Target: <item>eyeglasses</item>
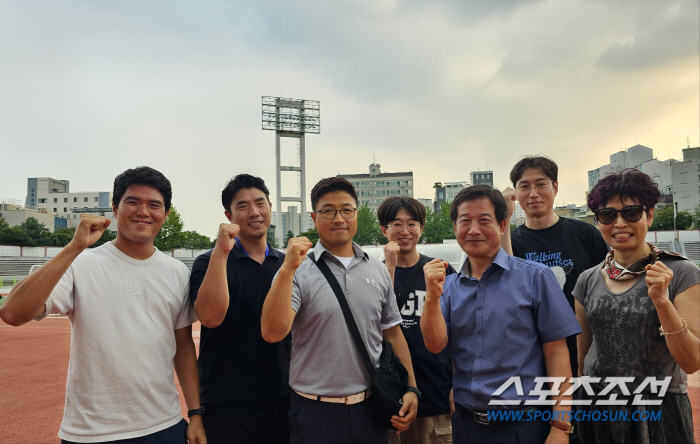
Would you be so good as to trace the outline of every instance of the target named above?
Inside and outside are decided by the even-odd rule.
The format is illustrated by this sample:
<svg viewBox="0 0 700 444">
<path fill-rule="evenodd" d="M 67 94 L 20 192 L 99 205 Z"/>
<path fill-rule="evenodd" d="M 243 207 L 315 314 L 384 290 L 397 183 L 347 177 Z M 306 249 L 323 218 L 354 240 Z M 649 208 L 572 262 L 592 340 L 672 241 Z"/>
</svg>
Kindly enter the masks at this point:
<svg viewBox="0 0 700 444">
<path fill-rule="evenodd" d="M 408 231 L 414 232 L 419 230 L 421 226 L 420 222 L 412 221 L 405 223 L 400 222 L 396 221 L 390 223 L 386 225 L 388 229 L 399 230 L 403 230 L 405 226 Z"/>
<path fill-rule="evenodd" d="M 527 184 L 521 184 L 517 186 L 517 190 L 519 194 L 530 194 L 533 187 L 537 193 L 541 193 L 545 191 L 548 187 L 548 185 L 553 181 L 545 181 L 543 182 L 539 182 L 533 185 Z"/>
<path fill-rule="evenodd" d="M 626 222 L 631 223 L 637 222 L 641 219 L 646 207 L 641 205 L 630 205 L 618 210 L 611 208 L 604 208 L 593 211 L 598 222 L 605 225 L 609 225 L 615 223 L 617 219 L 618 212 Z"/>
<path fill-rule="evenodd" d="M 322 219 L 335 219 L 336 215 L 340 213 L 342 217 L 347 219 L 354 217 L 357 210 L 357 208 L 346 207 L 341 209 L 332 209 L 328 208 L 320 210 L 315 210 L 314 213 L 320 213 Z"/>
</svg>

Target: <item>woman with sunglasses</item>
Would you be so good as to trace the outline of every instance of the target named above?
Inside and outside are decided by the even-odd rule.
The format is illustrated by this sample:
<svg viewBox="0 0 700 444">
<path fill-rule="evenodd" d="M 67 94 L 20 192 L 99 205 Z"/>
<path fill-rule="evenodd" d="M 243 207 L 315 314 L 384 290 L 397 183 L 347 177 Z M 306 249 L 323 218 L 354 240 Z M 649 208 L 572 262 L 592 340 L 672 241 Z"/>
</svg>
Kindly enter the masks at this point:
<svg viewBox="0 0 700 444">
<path fill-rule="evenodd" d="M 588 206 L 594 211 L 602 236 L 612 249 L 603 263 L 581 274 L 574 289 L 576 315 L 583 331 L 578 337 L 579 375 L 592 378 L 593 394 L 579 388 L 583 400 L 592 402 L 576 415 L 591 414 L 578 423 L 583 443 L 630 443 L 638 444 L 693 443 L 692 409 L 687 394 L 687 375 L 700 369 L 700 271 L 696 265 L 682 256 L 662 250 L 644 240 L 653 220 L 654 208 L 660 197 L 659 189 L 649 176 L 636 169 L 627 169 L 607 175 L 595 185 L 588 197 Z M 605 377 L 632 377 L 626 381 L 622 380 L 610 391 L 611 382 Z M 599 402 L 614 399 L 626 405 L 604 405 Z M 660 397 L 665 379 L 669 381 L 665 395 Z M 635 399 L 658 404 L 636 405 Z"/>
</svg>

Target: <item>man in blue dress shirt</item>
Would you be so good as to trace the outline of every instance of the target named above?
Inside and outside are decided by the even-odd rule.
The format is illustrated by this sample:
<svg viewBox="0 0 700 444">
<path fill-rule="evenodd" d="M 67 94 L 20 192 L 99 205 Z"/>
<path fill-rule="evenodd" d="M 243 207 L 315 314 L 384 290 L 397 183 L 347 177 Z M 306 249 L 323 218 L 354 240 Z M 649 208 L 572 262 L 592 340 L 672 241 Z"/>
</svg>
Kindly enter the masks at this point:
<svg viewBox="0 0 700 444">
<path fill-rule="evenodd" d="M 456 410 L 452 417 L 454 443 L 568 443 L 570 402 L 572 396 L 563 396 L 570 386 L 571 370 L 565 337 L 582 332 L 554 275 L 547 266 L 507 255 L 498 243 L 508 226 L 506 201 L 499 191 L 484 185 L 475 185 L 462 190 L 452 203 L 450 214 L 458 242 L 468 256 L 461 272 L 445 277 L 445 263 L 436 258 L 424 267 L 427 286 L 421 326 L 427 349 L 436 354 L 450 344 L 454 368 L 453 386 Z M 554 383 L 537 381 L 537 377 L 559 377 Z"/>
</svg>

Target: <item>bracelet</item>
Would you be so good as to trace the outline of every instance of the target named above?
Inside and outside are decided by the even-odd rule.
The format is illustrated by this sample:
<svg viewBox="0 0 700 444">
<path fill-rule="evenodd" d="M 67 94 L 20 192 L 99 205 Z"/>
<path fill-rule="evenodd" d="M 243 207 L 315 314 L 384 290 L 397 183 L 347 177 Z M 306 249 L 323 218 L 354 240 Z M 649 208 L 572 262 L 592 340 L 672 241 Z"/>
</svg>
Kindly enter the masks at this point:
<svg viewBox="0 0 700 444">
<path fill-rule="evenodd" d="M 188 410 L 188 417 L 191 417 L 195 415 L 203 415 L 204 411 L 204 409 L 200 407 L 200 408 Z"/>
<path fill-rule="evenodd" d="M 559 429 L 564 431 L 567 435 L 571 435 L 574 430 L 574 426 L 570 424 L 572 423 L 567 423 L 555 420 L 551 420 L 550 423 L 551 426 Z"/>
<path fill-rule="evenodd" d="M 662 326 L 660 324 L 659 328 L 659 332 L 660 336 L 674 335 L 682 332 L 686 330 L 687 330 L 688 326 L 686 321 L 682 318 L 680 318 L 682 322 L 683 325 L 681 329 L 675 332 L 668 332 L 664 331 Z"/>
</svg>

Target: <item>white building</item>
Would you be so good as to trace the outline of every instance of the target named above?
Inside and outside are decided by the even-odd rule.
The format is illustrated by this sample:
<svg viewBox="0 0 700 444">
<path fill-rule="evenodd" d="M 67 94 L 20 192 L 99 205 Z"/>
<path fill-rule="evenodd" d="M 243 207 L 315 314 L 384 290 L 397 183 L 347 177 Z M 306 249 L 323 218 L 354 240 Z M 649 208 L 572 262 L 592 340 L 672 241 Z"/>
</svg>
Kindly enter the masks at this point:
<svg viewBox="0 0 700 444">
<path fill-rule="evenodd" d="M 0 203 L 0 217 L 6 221 L 10 227 L 18 226 L 24 223 L 28 217 L 32 217 L 45 226 L 49 232 L 53 232 L 57 229 L 65 227 L 66 222 L 65 218 L 61 218 L 51 212 L 41 209 L 28 208 L 24 206 L 5 203 Z"/>
<path fill-rule="evenodd" d="M 288 231 L 292 231 L 295 236 L 302 232 L 302 215 L 297 206 L 292 206 L 287 207 L 287 211 L 282 213 L 282 224 L 281 229 L 282 237 L 285 238 Z M 307 227 L 314 228 L 314 223 L 310 212 L 306 214 L 307 220 Z M 276 211 L 273 211 L 271 217 L 273 223 L 278 220 Z M 278 232 L 277 227 L 275 227 L 275 231 Z"/>
<path fill-rule="evenodd" d="M 109 230 L 116 234 L 117 226 L 116 221 L 113 217 L 111 205 L 112 193 L 108 191 L 74 192 L 70 192 L 69 180 L 59 180 L 47 177 L 27 178 L 27 194 L 25 202 L 26 207 L 32 207 L 54 213 L 60 217 L 67 219 L 67 227 L 77 227 L 82 213 L 93 213 L 107 217 L 113 220 Z"/>
<path fill-rule="evenodd" d="M 588 190 L 591 190 L 596 183 L 607 174 L 614 171 L 618 171 L 627 168 L 637 168 L 643 163 L 654 159 L 652 149 L 641 145 L 636 145 L 624 151 L 620 151 L 609 156 L 610 163 L 593 170 L 588 171 Z"/>
<path fill-rule="evenodd" d="M 385 197 L 397 196 L 404 197 L 413 197 L 413 172 L 381 173 L 381 165 L 373 163 L 369 167 L 369 174 L 340 174 L 336 177 L 342 177 L 348 180 L 355 188 L 358 198 L 358 205 L 361 206 L 367 205 L 374 213 Z"/>
<path fill-rule="evenodd" d="M 683 162 L 675 161 L 672 165 L 673 191 L 673 197 L 677 207 L 677 211 L 683 211 L 692 212 L 700 203 L 700 147 L 690 148 L 683 149 Z"/>
</svg>

